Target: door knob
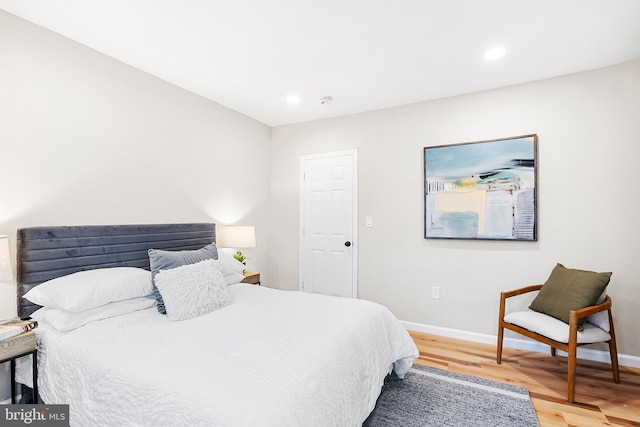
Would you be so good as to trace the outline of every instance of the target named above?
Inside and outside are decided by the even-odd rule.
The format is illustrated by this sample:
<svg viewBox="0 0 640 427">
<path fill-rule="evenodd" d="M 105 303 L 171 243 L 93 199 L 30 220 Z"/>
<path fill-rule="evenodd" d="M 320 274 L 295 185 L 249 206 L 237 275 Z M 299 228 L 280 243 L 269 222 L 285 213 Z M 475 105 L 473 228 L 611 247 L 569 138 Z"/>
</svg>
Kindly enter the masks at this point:
<svg viewBox="0 0 640 427">
<path fill-rule="evenodd" d="M 347 247 L 350 247 L 351 246 L 351 242 L 350 241 L 347 241 L 343 244 Z"/>
</svg>

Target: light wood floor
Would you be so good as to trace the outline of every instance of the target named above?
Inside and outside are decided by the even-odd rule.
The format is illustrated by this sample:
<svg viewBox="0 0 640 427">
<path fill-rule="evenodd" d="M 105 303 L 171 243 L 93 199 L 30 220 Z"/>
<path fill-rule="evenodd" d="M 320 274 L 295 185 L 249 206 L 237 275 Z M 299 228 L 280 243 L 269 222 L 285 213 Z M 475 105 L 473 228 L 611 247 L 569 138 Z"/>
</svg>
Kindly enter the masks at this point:
<svg viewBox="0 0 640 427">
<path fill-rule="evenodd" d="M 541 427 L 556 426 L 574 426 L 578 427 L 603 426 L 640 426 L 640 369 L 620 366 L 620 385 L 614 382 L 609 364 L 578 360 L 576 383 L 576 404 L 567 403 L 566 357 L 553 357 L 549 354 L 505 348 L 503 353 L 502 364 L 496 364 L 496 346 L 481 344 L 433 335 L 410 331 L 420 353 L 417 363 L 528 388 Z"/>
</svg>

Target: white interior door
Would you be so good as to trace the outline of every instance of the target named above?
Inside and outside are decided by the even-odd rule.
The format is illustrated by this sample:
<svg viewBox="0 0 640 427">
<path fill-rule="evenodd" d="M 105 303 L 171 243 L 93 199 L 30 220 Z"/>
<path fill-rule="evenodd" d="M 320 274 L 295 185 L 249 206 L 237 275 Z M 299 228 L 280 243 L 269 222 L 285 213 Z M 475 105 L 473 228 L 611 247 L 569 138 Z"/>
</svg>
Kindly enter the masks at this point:
<svg viewBox="0 0 640 427">
<path fill-rule="evenodd" d="M 301 219 L 300 289 L 305 291 L 345 297 L 357 298 L 357 150 L 351 150 L 342 152 L 327 153 L 316 155 L 301 156 Z"/>
</svg>

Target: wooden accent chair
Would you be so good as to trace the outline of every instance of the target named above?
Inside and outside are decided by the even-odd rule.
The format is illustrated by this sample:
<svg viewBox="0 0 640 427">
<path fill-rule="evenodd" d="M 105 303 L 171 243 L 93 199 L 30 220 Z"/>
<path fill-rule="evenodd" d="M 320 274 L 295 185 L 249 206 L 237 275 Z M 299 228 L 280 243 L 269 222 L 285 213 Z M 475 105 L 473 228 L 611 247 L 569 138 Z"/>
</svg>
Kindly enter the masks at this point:
<svg viewBox="0 0 640 427">
<path fill-rule="evenodd" d="M 543 286 L 539 284 L 501 293 L 499 319 L 497 353 L 497 363 L 501 364 L 504 328 L 551 346 L 551 355 L 556 356 L 556 348 L 566 352 L 568 356 L 568 401 L 573 403 L 575 394 L 576 356 L 577 347 L 598 342 L 607 342 L 609 346 L 613 378 L 616 383 L 620 382 L 618 361 L 614 327 L 611 309 L 612 303 L 610 295 L 601 303 L 578 310 L 570 310 L 570 320 L 568 324 L 545 314 L 539 313 L 529 309 L 506 314 L 506 300 L 512 297 L 540 290 Z M 607 315 L 604 319 L 604 325 L 597 326 L 585 321 L 583 331 L 578 331 L 578 320 L 599 313 L 607 311 Z"/>
</svg>

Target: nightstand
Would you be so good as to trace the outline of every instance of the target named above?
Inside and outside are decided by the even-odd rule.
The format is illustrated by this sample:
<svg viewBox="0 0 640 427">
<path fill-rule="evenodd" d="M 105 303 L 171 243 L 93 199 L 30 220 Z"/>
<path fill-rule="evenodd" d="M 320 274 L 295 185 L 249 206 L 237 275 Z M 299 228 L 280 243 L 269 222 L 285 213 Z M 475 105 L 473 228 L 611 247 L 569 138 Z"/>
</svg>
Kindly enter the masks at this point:
<svg viewBox="0 0 640 427">
<path fill-rule="evenodd" d="M 262 285 L 261 284 L 260 277 L 260 273 L 254 272 L 245 271 L 243 272 L 244 278 L 241 282 L 241 283 Z"/>
<path fill-rule="evenodd" d="M 32 373 L 33 385 L 34 403 L 38 404 L 37 369 L 37 357 L 36 336 L 34 330 L 0 341 L 0 363 L 10 361 L 11 375 L 11 400 L 12 404 L 16 404 L 15 362 L 18 358 L 32 354 L 33 358 L 32 363 L 33 368 Z"/>
</svg>

